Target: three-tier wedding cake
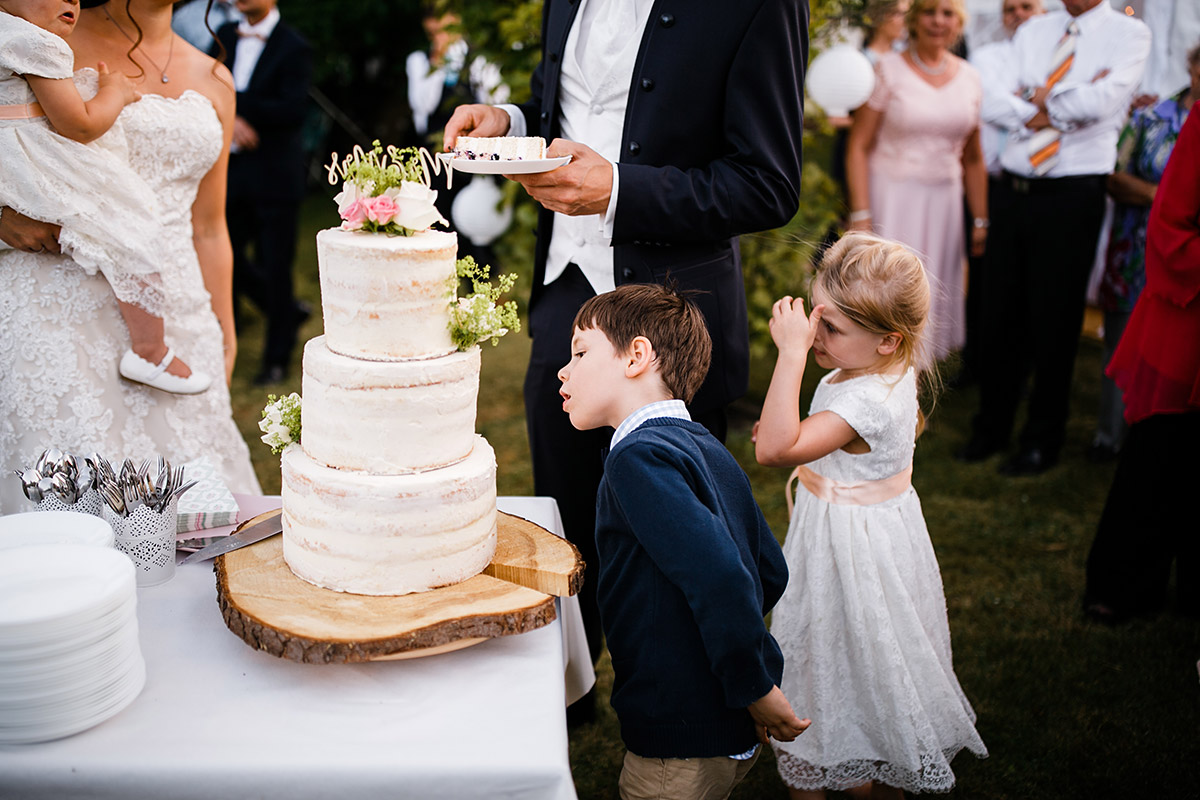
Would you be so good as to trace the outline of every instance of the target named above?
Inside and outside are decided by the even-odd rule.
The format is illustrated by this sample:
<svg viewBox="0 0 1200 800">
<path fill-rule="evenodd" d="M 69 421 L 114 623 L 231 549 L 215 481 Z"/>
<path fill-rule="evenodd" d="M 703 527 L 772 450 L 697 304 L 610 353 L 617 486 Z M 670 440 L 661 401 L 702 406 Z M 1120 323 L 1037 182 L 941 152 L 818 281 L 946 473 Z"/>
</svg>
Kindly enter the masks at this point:
<svg viewBox="0 0 1200 800">
<path fill-rule="evenodd" d="M 496 327 L 452 335 L 451 313 L 469 313 L 470 300 L 457 301 L 456 234 L 427 229 L 439 216 L 433 208 L 425 163 L 389 148 L 390 163 L 378 146 L 372 154 L 360 151 L 330 171 L 347 181 L 338 200 L 344 226 L 319 232 L 317 242 L 325 333 L 304 346 L 300 444 L 286 448 L 282 457 L 283 553 L 290 570 L 303 580 L 333 590 L 370 595 L 399 595 L 456 583 L 476 575 L 490 563 L 496 546 L 496 460 L 491 446 L 474 431 L 481 355 L 475 341 L 498 334 Z M 424 177 L 424 182 L 395 179 L 398 166 L 404 178 Z M 482 304 L 495 312 L 493 296 Z M 507 309 L 510 325 L 516 309 Z"/>
</svg>

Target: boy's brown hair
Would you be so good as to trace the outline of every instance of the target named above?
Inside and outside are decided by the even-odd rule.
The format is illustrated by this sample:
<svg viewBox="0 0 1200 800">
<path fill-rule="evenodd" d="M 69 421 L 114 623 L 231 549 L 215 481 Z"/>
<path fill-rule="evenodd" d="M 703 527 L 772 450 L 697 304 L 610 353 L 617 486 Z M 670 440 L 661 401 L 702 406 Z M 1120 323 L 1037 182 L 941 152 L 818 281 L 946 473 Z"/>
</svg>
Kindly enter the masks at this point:
<svg viewBox="0 0 1200 800">
<path fill-rule="evenodd" d="M 672 289 L 656 284 L 627 284 L 587 300 L 576 315 L 572 328 L 582 330 L 596 329 L 604 333 L 616 352 L 623 355 L 628 352 L 634 338 L 644 336 L 652 345 L 659 374 L 664 384 L 673 397 L 690 403 L 708 371 L 711 361 L 712 343 L 702 314 L 694 303 Z"/>
</svg>

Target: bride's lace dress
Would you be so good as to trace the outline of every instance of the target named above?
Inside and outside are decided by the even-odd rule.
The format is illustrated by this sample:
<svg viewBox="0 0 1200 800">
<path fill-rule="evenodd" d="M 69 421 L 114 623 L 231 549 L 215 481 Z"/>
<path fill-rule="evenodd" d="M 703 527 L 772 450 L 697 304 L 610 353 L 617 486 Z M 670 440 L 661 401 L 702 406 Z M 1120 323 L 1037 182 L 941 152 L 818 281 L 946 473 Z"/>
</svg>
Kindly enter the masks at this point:
<svg viewBox="0 0 1200 800">
<path fill-rule="evenodd" d="M 74 261 L 58 256 L 0 249 L 0 514 L 32 509 L 12 471 L 31 463 L 46 446 L 76 453 L 96 452 L 112 460 L 151 458 L 161 454 L 177 465 L 204 455 L 217 465 L 227 484 L 234 492 L 259 492 L 246 445 L 232 419 L 228 388 L 220 378 L 201 395 L 173 395 L 119 378 L 118 358 L 129 346 L 129 337 L 108 283 L 99 275 L 88 276 Z M 178 100 L 150 94 L 125 108 L 121 118 L 132 167 L 158 195 L 167 225 L 159 245 L 165 302 L 166 341 L 186 356 L 190 366 L 216 376 L 224 376 L 223 337 L 202 278 L 192 239 L 191 210 L 200 181 L 219 157 L 223 131 L 214 109 L 205 96 L 188 90 Z M 95 85 L 95 73 L 87 69 L 76 76 L 81 83 Z"/>
</svg>

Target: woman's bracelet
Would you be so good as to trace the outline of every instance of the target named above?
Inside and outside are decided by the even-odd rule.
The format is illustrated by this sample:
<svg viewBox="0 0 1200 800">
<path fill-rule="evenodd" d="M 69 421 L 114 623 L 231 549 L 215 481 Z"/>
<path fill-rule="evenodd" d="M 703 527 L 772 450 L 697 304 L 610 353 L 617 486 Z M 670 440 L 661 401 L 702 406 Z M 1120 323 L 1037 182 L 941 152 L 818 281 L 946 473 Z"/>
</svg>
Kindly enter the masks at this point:
<svg viewBox="0 0 1200 800">
<path fill-rule="evenodd" d="M 848 222 L 853 223 L 864 221 L 872 219 L 871 211 L 867 209 L 861 209 L 850 212 L 848 216 Z"/>
<path fill-rule="evenodd" d="M 990 225 L 990 222 L 988 218 L 977 217 L 973 219 L 973 226 L 978 229 L 988 229 Z"/>
</svg>

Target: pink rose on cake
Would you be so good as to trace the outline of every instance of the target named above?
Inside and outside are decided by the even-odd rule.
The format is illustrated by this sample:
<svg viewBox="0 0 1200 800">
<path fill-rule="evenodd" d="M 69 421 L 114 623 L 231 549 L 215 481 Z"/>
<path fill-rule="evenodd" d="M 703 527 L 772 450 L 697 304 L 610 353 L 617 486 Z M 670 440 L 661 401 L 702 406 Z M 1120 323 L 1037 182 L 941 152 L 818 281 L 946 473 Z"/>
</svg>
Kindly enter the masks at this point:
<svg viewBox="0 0 1200 800">
<path fill-rule="evenodd" d="M 336 183 L 339 177 L 343 180 L 342 191 L 335 197 L 344 230 L 375 232 L 406 236 L 429 229 L 434 223 L 447 224 L 435 207 L 437 192 L 429 188 L 428 154 L 411 148 L 401 150 L 391 146 L 385 151 L 377 140 L 369 153 L 356 146 L 350 156 L 339 164 L 336 153 L 328 168 L 330 183 Z"/>
</svg>

